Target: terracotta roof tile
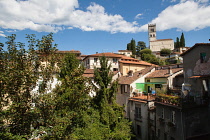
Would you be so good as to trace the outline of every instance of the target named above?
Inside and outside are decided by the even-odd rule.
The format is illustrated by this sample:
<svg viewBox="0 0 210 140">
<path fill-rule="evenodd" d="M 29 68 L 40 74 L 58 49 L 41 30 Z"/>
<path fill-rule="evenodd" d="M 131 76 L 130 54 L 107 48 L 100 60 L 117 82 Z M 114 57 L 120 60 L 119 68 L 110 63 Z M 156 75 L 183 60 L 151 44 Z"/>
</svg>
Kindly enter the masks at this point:
<svg viewBox="0 0 210 140">
<path fill-rule="evenodd" d="M 94 77 L 94 69 L 85 69 L 83 76 L 86 77 Z"/>
<path fill-rule="evenodd" d="M 150 66 L 154 64 L 152 64 L 144 61 L 137 61 L 139 62 L 133 61 L 118 61 L 121 63 L 131 64 L 144 65 Z"/>
<path fill-rule="evenodd" d="M 161 41 L 172 40 L 174 39 L 157 39 L 159 40 L 150 41 L 152 42 Z"/>
<path fill-rule="evenodd" d="M 143 95 L 142 96 L 132 97 L 128 99 L 131 100 L 136 101 L 149 100 L 155 100 L 155 96 L 151 96 Z"/>
<path fill-rule="evenodd" d="M 206 46 L 210 47 L 210 43 L 197 43 L 192 47 L 190 48 L 186 51 L 181 54 L 181 56 L 183 56 L 187 53 L 189 52 L 196 47 L 202 46 Z"/>
<path fill-rule="evenodd" d="M 133 51 L 127 50 L 118 50 L 118 52 L 131 52 Z"/>
<path fill-rule="evenodd" d="M 170 75 L 169 70 L 167 69 L 162 69 L 160 70 L 156 70 L 147 76 L 147 78 L 158 78 L 169 77 Z M 182 68 L 175 68 L 171 69 L 173 74 L 174 73 L 175 73 L 180 71 L 184 69 Z"/>
<path fill-rule="evenodd" d="M 88 57 L 89 56 L 94 57 L 98 57 L 102 56 L 111 57 L 121 58 L 123 55 L 111 53 L 109 52 L 105 53 L 99 53 L 86 56 Z"/>
<path fill-rule="evenodd" d="M 118 83 L 121 84 L 130 84 L 139 78 L 140 75 L 144 75 L 149 72 L 155 67 L 152 66 L 147 68 L 146 68 L 142 70 L 138 71 L 132 74 L 134 75 L 130 77 L 128 76 L 122 76 L 117 80 L 119 80 Z"/>
</svg>

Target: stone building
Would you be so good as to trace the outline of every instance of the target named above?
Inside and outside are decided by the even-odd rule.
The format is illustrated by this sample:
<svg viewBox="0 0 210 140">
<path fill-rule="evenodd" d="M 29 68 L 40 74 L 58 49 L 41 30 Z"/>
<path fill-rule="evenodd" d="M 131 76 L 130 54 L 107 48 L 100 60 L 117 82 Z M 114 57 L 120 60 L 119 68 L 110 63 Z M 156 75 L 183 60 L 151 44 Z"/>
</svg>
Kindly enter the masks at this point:
<svg viewBox="0 0 210 140">
<path fill-rule="evenodd" d="M 173 39 L 157 39 L 156 30 L 156 24 L 148 24 L 148 28 L 149 44 L 149 49 L 153 52 L 158 52 L 162 50 L 160 49 L 167 49 L 174 50 L 174 43 Z"/>
</svg>

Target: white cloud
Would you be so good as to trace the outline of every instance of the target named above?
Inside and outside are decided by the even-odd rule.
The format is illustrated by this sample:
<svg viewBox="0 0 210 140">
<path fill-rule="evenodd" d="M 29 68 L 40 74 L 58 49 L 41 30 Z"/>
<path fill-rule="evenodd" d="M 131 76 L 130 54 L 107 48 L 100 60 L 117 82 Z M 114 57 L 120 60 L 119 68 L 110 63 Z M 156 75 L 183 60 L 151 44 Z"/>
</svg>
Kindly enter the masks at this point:
<svg viewBox="0 0 210 140">
<path fill-rule="evenodd" d="M 144 14 L 139 13 L 141 14 L 137 14 L 135 17 L 135 19 L 141 19 L 141 16 Z"/>
<path fill-rule="evenodd" d="M 171 6 L 168 7 L 159 14 L 158 17 L 151 21 L 150 23 L 154 23 L 158 24 L 157 29 L 161 31 L 173 28 L 177 28 L 178 30 L 182 30 L 186 31 L 204 29 L 202 28 L 210 27 L 210 6 L 205 4 L 203 4 L 204 0 L 201 2 L 201 0 L 198 1 L 188 0 L 184 2 L 183 1 L 183 0 L 180 3 L 175 5 Z"/>
<path fill-rule="evenodd" d="M 78 0 L 29 0 L 25 1 L 21 0 L 0 0 L 0 28 L 8 30 L 22 30 L 29 29 L 40 32 L 57 32 L 61 30 L 68 29 L 78 28 L 84 31 L 105 31 L 113 33 L 121 32 L 126 33 L 130 32 L 134 33 L 136 32 L 147 31 L 147 25 L 140 26 L 137 22 L 128 22 L 120 15 L 116 14 L 114 15 L 106 13 L 105 9 L 103 6 L 93 3 L 88 7 L 87 7 L 86 11 L 79 10 L 79 5 Z M 210 7 L 208 4 L 209 0 L 179 0 L 180 2 L 178 4 L 174 5 L 168 7 L 164 10 L 154 19 L 150 23 L 156 23 L 158 30 L 165 30 L 175 28 L 186 31 L 203 29 L 210 26 Z M 141 18 L 142 14 L 138 14 L 135 18 Z M 178 0 L 174 0 L 170 0 L 170 2 L 177 2 Z"/>
<path fill-rule="evenodd" d="M 0 0 L 0 27 L 6 29 L 22 30 L 29 29 L 34 30 L 40 32 L 58 32 L 59 30 L 63 30 L 62 26 L 67 26 L 67 29 L 78 28 L 85 31 L 94 31 L 99 30 L 111 32 L 113 33 L 118 32 L 135 32 L 139 31 L 139 26 L 135 23 L 128 22 L 124 20 L 122 16 L 118 15 L 110 15 L 106 13 L 104 7 L 97 4 L 93 3 L 88 7 L 86 11 L 77 10 L 76 8 L 79 8 L 78 0 L 69 0 L 71 1 L 63 0 L 31 0 L 25 1 L 17 0 L 19 1 L 13 0 Z"/>
<path fill-rule="evenodd" d="M 0 31 L 0 36 L 5 37 L 6 37 L 6 36 L 3 31 Z"/>
</svg>

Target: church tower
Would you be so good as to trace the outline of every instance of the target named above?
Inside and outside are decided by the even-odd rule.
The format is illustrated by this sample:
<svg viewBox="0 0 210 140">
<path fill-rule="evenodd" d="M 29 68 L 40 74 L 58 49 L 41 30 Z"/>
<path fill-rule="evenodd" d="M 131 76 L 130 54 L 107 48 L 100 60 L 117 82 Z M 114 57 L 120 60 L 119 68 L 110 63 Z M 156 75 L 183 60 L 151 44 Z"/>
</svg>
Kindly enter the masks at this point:
<svg viewBox="0 0 210 140">
<path fill-rule="evenodd" d="M 148 24 L 148 29 L 149 37 L 149 41 L 156 41 L 157 40 L 156 37 L 156 24 Z"/>
</svg>

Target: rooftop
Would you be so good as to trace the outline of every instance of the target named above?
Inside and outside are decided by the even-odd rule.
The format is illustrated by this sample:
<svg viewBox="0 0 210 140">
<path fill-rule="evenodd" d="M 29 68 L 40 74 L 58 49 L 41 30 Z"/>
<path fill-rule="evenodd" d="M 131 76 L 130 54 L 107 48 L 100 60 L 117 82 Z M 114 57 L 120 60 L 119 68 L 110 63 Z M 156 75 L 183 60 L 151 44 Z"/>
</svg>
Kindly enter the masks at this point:
<svg viewBox="0 0 210 140">
<path fill-rule="evenodd" d="M 173 74 L 183 70 L 183 68 L 172 68 L 174 69 L 170 69 L 171 73 L 169 71 L 169 69 L 164 69 L 156 70 L 147 76 L 146 78 L 166 78 L 172 75 L 171 74 Z"/>
<path fill-rule="evenodd" d="M 144 69 L 133 73 L 133 76 L 121 76 L 119 79 L 118 83 L 121 84 L 130 84 L 139 78 L 140 78 L 141 75 L 144 75 L 149 72 L 154 68 L 156 67 L 152 66 L 150 67 L 148 67 Z"/>
<path fill-rule="evenodd" d="M 196 47 L 202 46 L 206 46 L 210 47 L 210 43 L 196 43 L 195 45 L 190 48 L 186 51 L 181 54 L 181 56 L 183 56 L 187 53 L 194 49 Z"/>
<path fill-rule="evenodd" d="M 155 100 L 155 96 L 151 95 L 147 96 L 148 95 L 143 95 L 141 96 L 133 97 L 129 98 L 129 100 L 139 102 L 143 102 Z"/>
</svg>

